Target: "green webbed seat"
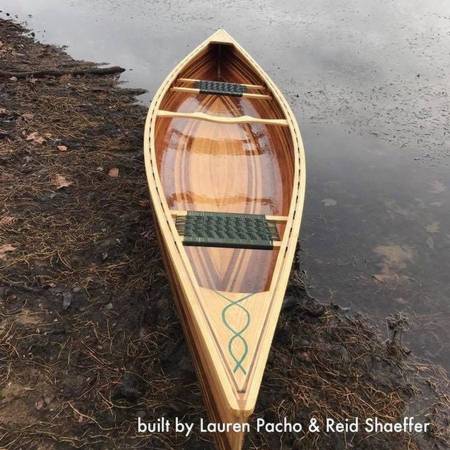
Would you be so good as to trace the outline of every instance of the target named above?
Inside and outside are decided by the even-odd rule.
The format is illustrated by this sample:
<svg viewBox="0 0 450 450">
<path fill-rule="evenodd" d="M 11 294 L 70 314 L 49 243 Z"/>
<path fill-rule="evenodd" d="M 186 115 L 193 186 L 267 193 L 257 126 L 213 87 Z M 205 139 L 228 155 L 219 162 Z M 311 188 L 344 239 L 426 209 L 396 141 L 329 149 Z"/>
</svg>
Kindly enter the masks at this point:
<svg viewBox="0 0 450 450">
<path fill-rule="evenodd" d="M 175 219 L 178 232 L 183 236 L 183 245 L 190 246 L 221 247 L 230 248 L 261 249 L 268 250 L 273 249 L 273 240 L 279 240 L 278 232 L 275 224 L 268 221 L 264 215 L 256 214 L 226 213 L 195 211 L 188 211 L 185 216 L 179 216 Z"/>
<path fill-rule="evenodd" d="M 196 86 L 200 91 L 200 93 L 209 94 L 219 95 L 234 96 L 242 96 L 246 89 L 243 85 L 235 83 L 224 82 L 216 81 L 200 80 L 196 82 Z"/>
</svg>

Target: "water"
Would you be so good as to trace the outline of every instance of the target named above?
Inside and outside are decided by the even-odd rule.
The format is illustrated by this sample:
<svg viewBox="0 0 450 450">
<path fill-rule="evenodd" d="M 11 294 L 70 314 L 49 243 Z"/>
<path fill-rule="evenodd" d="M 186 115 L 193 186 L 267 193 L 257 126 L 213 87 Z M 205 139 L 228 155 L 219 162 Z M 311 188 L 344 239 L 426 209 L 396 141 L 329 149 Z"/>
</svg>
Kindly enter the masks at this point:
<svg viewBox="0 0 450 450">
<path fill-rule="evenodd" d="M 0 9 L 26 21 L 40 41 L 68 46 L 68 53 L 77 58 L 120 65 L 128 69 L 122 77 L 129 87 L 145 87 L 150 93 L 142 99 L 146 103 L 166 75 L 185 54 L 219 27 L 224 27 L 254 56 L 284 92 L 299 119 L 307 152 L 307 199 L 302 231 L 301 256 L 310 293 L 323 301 L 331 301 L 371 315 L 381 321 L 392 312 L 405 311 L 411 318 L 410 344 L 416 354 L 450 368 L 449 332 L 450 310 L 449 256 L 450 240 L 450 141 L 449 137 L 450 3 L 438 1 L 367 1 L 345 0 L 308 2 L 301 0 L 252 2 L 247 0 L 199 2 L 126 0 L 1 0 Z"/>
</svg>

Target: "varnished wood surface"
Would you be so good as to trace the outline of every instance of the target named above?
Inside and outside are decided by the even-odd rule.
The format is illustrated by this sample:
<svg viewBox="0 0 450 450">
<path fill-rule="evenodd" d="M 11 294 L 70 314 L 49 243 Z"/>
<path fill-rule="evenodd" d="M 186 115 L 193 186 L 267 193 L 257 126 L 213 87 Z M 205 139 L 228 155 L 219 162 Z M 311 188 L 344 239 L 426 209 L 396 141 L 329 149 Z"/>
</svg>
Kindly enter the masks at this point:
<svg viewBox="0 0 450 450">
<path fill-rule="evenodd" d="M 233 124 L 215 123 L 183 117 L 158 117 L 156 133 L 156 153 L 159 173 L 169 208 L 174 209 L 195 210 L 277 215 L 287 215 L 291 198 L 293 177 L 292 146 L 288 130 L 265 124 L 239 123 Z M 186 250 L 201 286 L 223 291 L 246 292 L 262 291 L 268 288 L 278 251 L 202 248 L 190 248 Z M 179 114 L 199 113 L 228 118 L 249 116 L 259 119 L 285 120 L 275 102 L 248 98 L 186 93 L 172 91 L 165 99 L 161 108 Z M 262 85 L 262 81 L 246 67 L 241 72 L 242 62 L 233 58 L 232 49 L 221 49 L 221 60 L 217 60 L 217 49 L 213 48 L 210 55 L 204 55 L 196 64 L 192 64 L 186 72 L 192 78 Z"/>
</svg>

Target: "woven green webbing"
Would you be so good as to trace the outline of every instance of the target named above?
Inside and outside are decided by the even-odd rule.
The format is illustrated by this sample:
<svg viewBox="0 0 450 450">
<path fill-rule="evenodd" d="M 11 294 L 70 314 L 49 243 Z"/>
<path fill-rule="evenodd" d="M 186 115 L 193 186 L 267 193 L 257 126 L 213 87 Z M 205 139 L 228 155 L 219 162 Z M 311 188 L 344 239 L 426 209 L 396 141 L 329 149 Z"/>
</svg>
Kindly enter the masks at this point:
<svg viewBox="0 0 450 450">
<path fill-rule="evenodd" d="M 236 96 L 242 96 L 246 89 L 242 84 L 224 82 L 204 80 L 200 80 L 196 83 L 196 87 L 200 89 L 200 93 L 221 95 Z"/>
<path fill-rule="evenodd" d="M 187 215 L 177 217 L 176 224 L 179 233 L 184 236 L 183 243 L 189 246 L 227 247 L 236 248 L 261 249 L 273 249 L 273 240 L 278 240 L 278 233 L 275 224 L 268 222 L 264 215 L 252 214 L 225 213 L 209 212 L 188 211 Z"/>
</svg>

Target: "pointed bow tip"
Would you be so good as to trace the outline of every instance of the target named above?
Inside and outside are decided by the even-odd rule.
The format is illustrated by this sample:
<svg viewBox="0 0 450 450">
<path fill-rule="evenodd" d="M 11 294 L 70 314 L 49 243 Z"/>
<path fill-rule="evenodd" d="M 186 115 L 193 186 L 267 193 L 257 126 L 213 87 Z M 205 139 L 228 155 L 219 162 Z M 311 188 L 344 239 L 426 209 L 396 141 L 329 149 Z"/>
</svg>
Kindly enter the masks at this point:
<svg viewBox="0 0 450 450">
<path fill-rule="evenodd" d="M 235 42 L 231 35 L 224 29 L 220 28 L 210 36 L 209 40 L 212 42 L 228 43 L 232 44 Z"/>
<path fill-rule="evenodd" d="M 238 395 L 235 399 L 237 404 L 233 401 L 229 402 L 229 407 L 233 414 L 236 419 L 244 422 L 248 421 L 250 417 L 254 412 L 256 404 L 255 398 L 247 398 L 249 397 L 243 398 Z"/>
</svg>

